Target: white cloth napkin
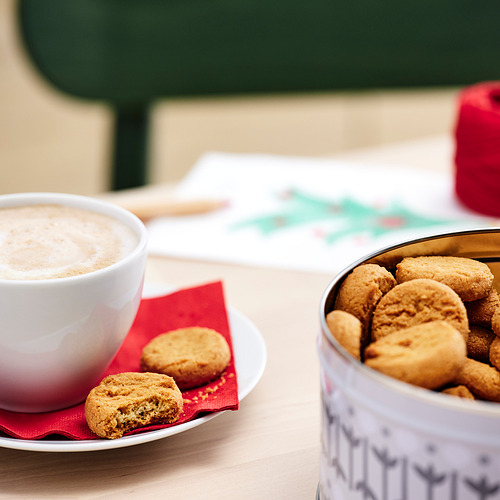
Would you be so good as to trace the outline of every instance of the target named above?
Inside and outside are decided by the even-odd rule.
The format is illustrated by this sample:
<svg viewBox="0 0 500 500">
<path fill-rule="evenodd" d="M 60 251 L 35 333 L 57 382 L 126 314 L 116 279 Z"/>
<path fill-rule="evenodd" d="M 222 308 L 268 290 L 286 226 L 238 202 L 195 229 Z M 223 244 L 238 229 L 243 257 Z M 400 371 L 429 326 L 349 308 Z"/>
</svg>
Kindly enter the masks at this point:
<svg viewBox="0 0 500 500">
<path fill-rule="evenodd" d="M 151 254 L 334 274 L 359 258 L 380 248 L 409 239 L 448 231 L 498 225 L 498 221 L 475 214 L 459 204 L 454 195 L 452 173 L 418 170 L 404 166 L 374 166 L 324 159 L 262 155 L 206 153 L 179 186 L 176 193 L 180 199 L 215 199 L 228 201 L 228 207 L 208 214 L 179 217 L 163 217 L 152 220 L 148 225 L 150 239 L 149 248 Z"/>
</svg>

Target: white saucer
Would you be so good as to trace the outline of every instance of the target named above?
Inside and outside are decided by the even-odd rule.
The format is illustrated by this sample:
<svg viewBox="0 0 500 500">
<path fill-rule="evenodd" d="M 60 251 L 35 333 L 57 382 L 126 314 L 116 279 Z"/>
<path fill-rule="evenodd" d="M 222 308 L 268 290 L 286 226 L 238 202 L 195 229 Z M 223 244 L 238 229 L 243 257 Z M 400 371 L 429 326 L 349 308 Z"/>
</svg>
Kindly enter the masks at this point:
<svg viewBox="0 0 500 500">
<path fill-rule="evenodd" d="M 80 452 L 104 450 L 126 447 L 157 440 L 186 431 L 202 424 L 218 416 L 224 412 L 216 412 L 173 427 L 155 430 L 111 440 L 71 440 L 63 438 L 55 440 L 25 440 L 0 436 L 0 447 L 30 451 L 53 452 Z M 267 354 L 265 343 L 259 331 L 248 318 L 233 308 L 228 307 L 228 314 L 231 331 L 238 381 L 238 394 L 241 402 L 253 389 L 261 378 L 266 364 Z M 171 291 L 170 287 L 153 284 L 145 284 L 144 297 L 150 297 Z"/>
</svg>

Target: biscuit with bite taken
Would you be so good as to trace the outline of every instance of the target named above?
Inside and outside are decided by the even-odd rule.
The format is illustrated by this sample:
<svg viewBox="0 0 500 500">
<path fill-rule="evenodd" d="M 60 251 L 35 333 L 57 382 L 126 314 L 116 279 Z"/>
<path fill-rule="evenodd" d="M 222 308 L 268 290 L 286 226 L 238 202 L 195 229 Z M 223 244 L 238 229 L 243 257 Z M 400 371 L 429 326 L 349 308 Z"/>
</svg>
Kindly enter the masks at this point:
<svg viewBox="0 0 500 500">
<path fill-rule="evenodd" d="M 172 378 L 162 374 L 150 373 L 125 372 L 115 375 L 111 375 L 103 379 L 100 384 L 91 390 L 85 402 L 85 415 L 89 428 L 100 438 L 114 439 L 122 437 L 124 433 L 145 426 L 153 424 L 169 424 L 177 421 L 183 409 L 183 401 L 182 394 Z"/>
</svg>

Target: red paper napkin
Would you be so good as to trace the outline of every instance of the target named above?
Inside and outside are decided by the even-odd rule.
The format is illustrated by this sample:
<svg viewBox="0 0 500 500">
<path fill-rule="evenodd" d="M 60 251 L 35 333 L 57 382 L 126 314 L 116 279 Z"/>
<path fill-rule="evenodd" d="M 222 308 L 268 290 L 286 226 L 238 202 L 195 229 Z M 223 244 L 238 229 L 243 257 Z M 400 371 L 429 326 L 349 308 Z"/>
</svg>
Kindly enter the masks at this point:
<svg viewBox="0 0 500 500">
<path fill-rule="evenodd" d="M 133 431 L 129 434 L 178 425 L 196 418 L 200 413 L 215 412 L 225 410 L 237 410 L 239 405 L 237 380 L 230 332 L 223 291 L 222 282 L 217 282 L 183 290 L 164 296 L 146 299 L 141 302 L 137 317 L 123 345 L 103 377 L 112 374 L 128 371 L 140 371 L 140 358 L 142 349 L 152 338 L 166 331 L 189 326 L 201 326 L 211 328 L 221 333 L 229 343 L 232 355 L 231 363 L 221 378 L 205 386 L 183 392 L 185 402 L 183 412 L 176 424 L 151 426 Z M 0 430 L 11 436 L 23 439 L 39 439 L 51 435 L 61 435 L 74 440 L 98 439 L 88 428 L 84 414 L 84 403 L 66 409 L 52 412 L 31 414 L 0 410 Z"/>
</svg>

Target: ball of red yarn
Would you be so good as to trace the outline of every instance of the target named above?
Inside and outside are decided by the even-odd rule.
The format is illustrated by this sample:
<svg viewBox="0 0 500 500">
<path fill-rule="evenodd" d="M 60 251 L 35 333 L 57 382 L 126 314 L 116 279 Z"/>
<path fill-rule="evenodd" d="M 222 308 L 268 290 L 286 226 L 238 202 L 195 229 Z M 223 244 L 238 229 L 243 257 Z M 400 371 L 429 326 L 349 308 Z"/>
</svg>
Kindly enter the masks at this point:
<svg viewBox="0 0 500 500">
<path fill-rule="evenodd" d="M 463 204 L 479 213 L 492 216 L 500 216 L 500 82 L 486 82 L 471 86 L 463 90 L 459 96 L 459 110 L 455 130 L 455 187 L 456 195 Z"/>
</svg>

